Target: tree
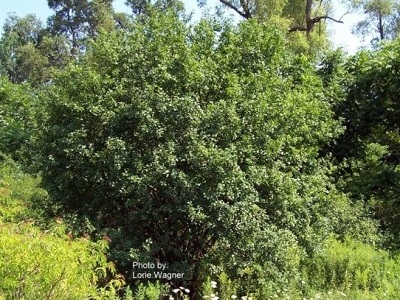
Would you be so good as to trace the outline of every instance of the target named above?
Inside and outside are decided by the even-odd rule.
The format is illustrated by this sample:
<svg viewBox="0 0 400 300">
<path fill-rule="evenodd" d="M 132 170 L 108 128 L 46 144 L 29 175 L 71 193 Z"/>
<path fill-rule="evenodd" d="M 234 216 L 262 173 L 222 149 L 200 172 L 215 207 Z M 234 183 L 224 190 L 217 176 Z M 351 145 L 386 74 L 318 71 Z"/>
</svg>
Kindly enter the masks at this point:
<svg viewBox="0 0 400 300">
<path fill-rule="evenodd" d="M 366 16 L 366 18 L 358 23 L 353 31 L 365 38 L 372 34 L 373 36 L 372 43 L 386 39 L 394 39 L 398 35 L 400 26 L 400 2 L 396 0 L 365 0 L 361 1 L 356 1 L 354 6 L 363 12 Z"/>
<path fill-rule="evenodd" d="M 277 25 L 288 32 L 287 38 L 293 48 L 297 51 L 303 53 L 315 54 L 329 46 L 327 27 L 325 21 L 331 21 L 339 23 L 344 23 L 340 20 L 332 16 L 332 4 L 330 0 L 315 1 L 311 0 L 303 1 L 267 0 L 245 0 L 241 1 L 235 0 L 219 0 L 223 5 L 233 10 L 245 19 L 255 18 L 262 21 Z"/>
<path fill-rule="evenodd" d="M 66 0 L 48 0 L 48 6 L 55 11 L 55 15 L 51 16 L 48 20 L 49 27 L 54 34 L 60 34 L 69 38 L 72 44 L 73 52 L 79 53 L 83 48 L 88 37 L 92 37 L 96 35 L 101 27 L 106 29 L 110 29 L 113 12 L 112 4 L 112 0 L 80 0 L 76 1 Z"/>
<path fill-rule="evenodd" d="M 37 19 L 35 15 L 28 15 L 22 18 L 11 14 L 4 24 L 4 32 L 0 40 L 0 53 L 1 73 L 7 76 L 11 82 L 16 83 L 28 82 L 35 86 L 40 85 L 50 80 L 56 71 L 68 64 L 70 60 L 69 46 L 66 40 L 59 36 L 51 36 L 47 30 L 42 25 L 41 21 Z"/>
<path fill-rule="evenodd" d="M 18 52 L 21 47 L 28 45 L 35 45 L 39 43 L 43 30 L 42 23 L 32 14 L 22 18 L 20 18 L 14 15 L 9 15 L 3 27 L 3 34 L 0 41 L 0 57 L 3 74 L 8 76 L 12 82 L 21 82 L 27 79 L 24 73 L 20 69 L 18 65 Z"/>
<path fill-rule="evenodd" d="M 145 14 L 148 14 L 151 10 L 155 9 L 161 11 L 165 11 L 169 9 L 171 9 L 178 13 L 183 12 L 184 10 L 184 5 L 182 1 L 180 0 L 158 0 L 154 1 L 150 0 L 127 0 L 126 3 L 132 10 L 133 14 L 137 16 Z"/>
<path fill-rule="evenodd" d="M 183 20 L 187 22 L 191 19 L 192 15 L 190 14 L 186 14 L 184 2 L 181 0 L 128 0 L 124 3 L 130 7 L 133 13 L 133 18 L 142 20 L 142 22 L 145 22 L 145 19 L 155 14 L 157 15 L 161 12 L 172 11 L 176 14 Z"/>
<path fill-rule="evenodd" d="M 335 22 L 342 23 L 342 21 L 336 19 L 329 15 L 329 1 L 319 1 L 307 0 L 304 4 L 303 1 L 298 1 L 294 3 L 280 0 L 243 0 L 239 1 L 235 0 L 220 0 L 220 2 L 233 10 L 243 17 L 247 19 L 255 17 L 263 19 L 271 19 L 274 17 L 281 17 L 290 19 L 291 23 L 289 27 L 289 32 L 304 31 L 309 35 L 313 30 L 316 24 L 320 23 L 323 20 L 331 20 Z"/>
<path fill-rule="evenodd" d="M 397 40 L 373 51 L 363 51 L 357 54 L 344 64 L 342 87 L 341 89 L 346 95 L 345 100 L 338 102 L 335 108 L 337 118 L 342 119 L 346 129 L 331 148 L 334 157 L 341 165 L 341 180 L 339 180 L 345 191 L 349 193 L 353 199 L 367 204 L 371 213 L 380 223 L 380 228 L 388 238 L 386 246 L 398 249 L 400 242 L 399 233 L 400 223 L 398 218 L 400 209 L 399 197 L 400 193 L 399 179 L 400 149 L 399 137 L 400 111 L 398 92 L 398 76 L 400 68 L 400 58 L 399 53 L 400 45 Z"/>
<path fill-rule="evenodd" d="M 43 184 L 60 208 L 60 213 L 69 213 L 90 220 L 99 231 L 106 231 L 113 241 L 115 260 L 131 265 L 132 260 L 167 262 L 172 270 L 183 270 L 190 281 L 192 294 L 196 293 L 202 262 L 206 259 L 211 263 L 226 262 L 232 274 L 239 274 L 250 264 L 260 264 L 264 273 L 258 274 L 260 279 L 269 274 L 277 279 L 280 275 L 294 276 L 293 266 L 298 266 L 298 259 L 288 260 L 285 254 L 313 253 L 323 239 L 344 224 L 344 206 L 354 215 L 345 197 L 336 191 L 329 179 L 329 165 L 319 158 L 319 147 L 340 132 L 339 123 L 334 120 L 320 80 L 315 72 L 314 63 L 303 56 L 296 56 L 286 47 L 279 31 L 254 21 L 245 22 L 236 27 L 227 25 L 217 34 L 209 23 L 202 21 L 191 29 L 172 12 L 151 15 L 146 21 L 136 20 L 132 32 L 103 35 L 95 41 L 85 57 L 65 71 L 48 91 L 47 106 L 48 118 L 43 123 L 43 133 L 38 137 L 40 157 L 39 167 L 43 173 Z M 129 251 L 136 255 L 129 259 Z"/>
</svg>

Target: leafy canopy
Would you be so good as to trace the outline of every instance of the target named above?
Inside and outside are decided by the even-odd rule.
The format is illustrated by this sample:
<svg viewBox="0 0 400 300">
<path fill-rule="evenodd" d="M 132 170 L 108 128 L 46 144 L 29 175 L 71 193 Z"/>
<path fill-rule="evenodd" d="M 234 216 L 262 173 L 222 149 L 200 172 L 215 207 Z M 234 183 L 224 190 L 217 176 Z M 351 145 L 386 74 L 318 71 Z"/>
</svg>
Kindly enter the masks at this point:
<svg viewBox="0 0 400 300">
<path fill-rule="evenodd" d="M 313 252 L 320 242 L 342 222 L 341 211 L 347 208 L 347 199 L 336 192 L 329 179 L 327 171 L 329 167 L 319 156 L 320 147 L 341 131 L 339 123 L 333 120 L 329 100 L 310 60 L 303 56 L 297 56 L 287 49 L 280 31 L 254 21 L 243 22 L 237 28 L 226 24 L 217 34 L 211 22 L 203 20 L 190 28 L 171 13 L 150 16 L 146 22 L 138 20 L 130 33 L 111 33 L 100 36 L 92 45 L 85 58 L 59 76 L 49 90 L 46 109 L 49 114 L 39 143 L 44 186 L 65 211 L 89 219 L 100 230 L 108 231 L 113 241 L 117 259 L 128 264 L 127 254 L 132 247 L 150 259 L 156 259 L 185 270 L 196 280 L 202 259 L 231 261 L 230 269 L 245 268 L 248 263 L 256 261 L 263 265 L 266 259 L 278 272 L 287 271 L 298 262 L 297 257 L 287 263 L 284 253 Z"/>
</svg>

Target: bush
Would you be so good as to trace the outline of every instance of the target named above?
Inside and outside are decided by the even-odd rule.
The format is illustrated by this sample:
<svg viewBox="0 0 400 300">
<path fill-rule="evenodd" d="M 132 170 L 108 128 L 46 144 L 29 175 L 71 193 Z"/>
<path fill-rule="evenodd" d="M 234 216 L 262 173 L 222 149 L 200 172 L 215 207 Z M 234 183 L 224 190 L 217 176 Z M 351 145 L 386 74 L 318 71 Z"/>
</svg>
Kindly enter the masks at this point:
<svg viewBox="0 0 400 300">
<path fill-rule="evenodd" d="M 341 223 L 339 209 L 351 209 L 346 197 L 337 193 L 329 177 L 329 164 L 319 157 L 319 148 L 341 131 L 340 123 L 332 119 L 332 112 L 322 84 L 315 71 L 314 62 L 303 56 L 297 56 L 285 47 L 284 38 L 276 29 L 251 21 L 242 23 L 236 27 L 227 25 L 217 34 L 210 23 L 203 21 L 190 28 L 171 14 L 162 14 L 137 23 L 130 33 L 112 33 L 100 36 L 92 45 L 86 56 L 55 79 L 46 97 L 47 120 L 43 124 L 43 134 L 38 139 L 40 157 L 39 166 L 43 174 L 43 184 L 62 213 L 70 213 L 90 220 L 98 230 L 109 231 L 122 266 L 131 266 L 121 249 L 129 254 L 129 247 L 145 253 L 150 260 L 168 263 L 171 269 L 184 270 L 192 283 L 197 281 L 201 261 L 207 256 L 210 263 L 227 265 L 226 272 L 229 276 L 256 265 L 257 271 L 250 270 L 252 282 L 266 276 L 284 282 L 305 252 L 312 253 L 326 237 Z"/>
</svg>

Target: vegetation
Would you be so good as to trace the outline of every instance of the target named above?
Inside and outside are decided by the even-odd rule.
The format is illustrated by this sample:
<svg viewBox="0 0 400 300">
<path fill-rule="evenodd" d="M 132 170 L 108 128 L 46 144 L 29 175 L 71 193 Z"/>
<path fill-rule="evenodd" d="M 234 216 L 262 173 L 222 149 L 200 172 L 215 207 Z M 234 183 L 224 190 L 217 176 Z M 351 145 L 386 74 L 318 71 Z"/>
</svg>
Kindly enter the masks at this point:
<svg viewBox="0 0 400 300">
<path fill-rule="evenodd" d="M 250 16 L 236 25 L 217 15 L 192 23 L 180 1 L 127 1 L 133 16 L 115 13 L 109 0 L 47 1 L 54 13 L 45 26 L 33 14 L 25 17 L 9 16 L 0 43 L 0 257 L 7 258 L 0 261 L 0 299 L 123 299 L 127 300 L 192 299 L 400 299 L 399 172 L 399 107 L 400 40 L 396 40 L 394 29 L 384 37 L 392 40 L 350 56 L 325 44 L 319 48 L 313 26 L 331 18 L 328 4 L 317 7 L 311 0 L 310 13 L 305 19 L 285 2 L 258 1 L 250 2 L 221 1 L 224 5 Z"/>
<path fill-rule="evenodd" d="M 38 227 L 35 220 L 38 212 L 33 209 L 32 201 L 36 201 L 47 196 L 44 190 L 37 187 L 38 180 L 24 174 L 14 166 L 3 163 L 0 169 L 0 252 L 2 259 L 0 263 L 0 299 L 86 299 L 90 296 L 94 299 L 111 299 L 117 288 L 123 283 L 122 278 L 115 278 L 102 288 L 96 284 L 111 274 L 115 273 L 115 268 L 112 263 L 108 263 L 104 252 L 108 246 L 104 240 L 96 243 L 84 238 L 74 239 L 71 233 L 67 234 L 66 228 L 61 219 L 56 220 L 45 229 Z"/>
<path fill-rule="evenodd" d="M 353 4 L 356 8 L 364 11 L 366 15 L 365 19 L 357 23 L 355 29 L 356 33 L 364 37 L 372 34 L 372 42 L 375 43 L 387 39 L 393 39 L 398 35 L 400 27 L 399 20 L 400 2 L 395 0 L 362 0 L 364 1 L 356 0 Z"/>
</svg>

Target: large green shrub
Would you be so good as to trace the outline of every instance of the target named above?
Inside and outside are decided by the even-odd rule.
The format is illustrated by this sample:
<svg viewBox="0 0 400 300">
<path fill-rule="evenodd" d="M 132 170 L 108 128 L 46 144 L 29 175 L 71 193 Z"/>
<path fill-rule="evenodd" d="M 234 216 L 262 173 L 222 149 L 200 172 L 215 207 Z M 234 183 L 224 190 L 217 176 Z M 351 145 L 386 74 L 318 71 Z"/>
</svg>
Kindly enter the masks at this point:
<svg viewBox="0 0 400 300">
<path fill-rule="evenodd" d="M 265 25 L 250 21 L 235 27 L 226 24 L 218 33 L 210 22 L 204 21 L 190 28 L 169 13 L 151 17 L 145 22 L 138 21 L 130 33 L 103 34 L 93 43 L 85 58 L 65 71 L 48 91 L 47 104 L 48 118 L 39 137 L 40 169 L 43 173 L 43 185 L 63 212 L 86 218 L 99 230 L 107 231 L 113 240 L 115 258 L 130 267 L 129 255 L 130 247 L 138 250 L 131 260 L 158 261 L 169 263 L 171 270 L 183 271 L 193 280 L 191 290 L 195 290 L 202 260 L 207 257 L 207 264 L 224 265 L 223 269 L 232 276 L 251 276 L 256 282 L 265 278 L 276 279 L 284 283 L 288 276 L 296 276 L 301 255 L 313 252 L 329 233 L 338 229 L 338 224 L 345 224 L 342 211 L 351 211 L 346 215 L 355 215 L 344 196 L 337 193 L 329 178 L 329 164 L 319 157 L 320 147 L 341 131 L 339 123 L 333 120 L 329 99 L 311 61 L 303 56 L 296 56 L 287 49 L 279 32 Z"/>
</svg>

